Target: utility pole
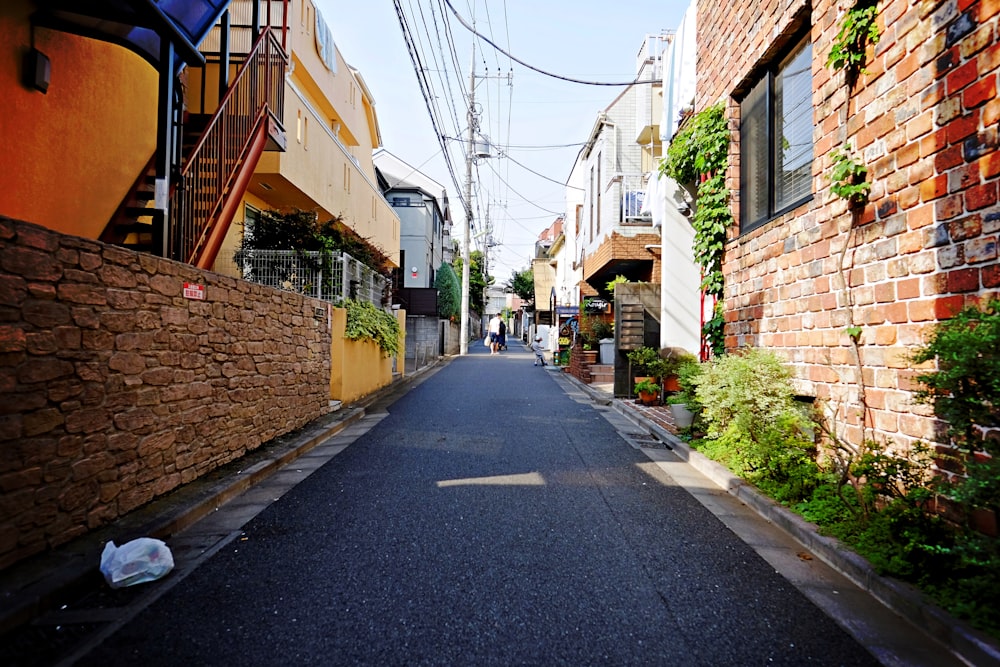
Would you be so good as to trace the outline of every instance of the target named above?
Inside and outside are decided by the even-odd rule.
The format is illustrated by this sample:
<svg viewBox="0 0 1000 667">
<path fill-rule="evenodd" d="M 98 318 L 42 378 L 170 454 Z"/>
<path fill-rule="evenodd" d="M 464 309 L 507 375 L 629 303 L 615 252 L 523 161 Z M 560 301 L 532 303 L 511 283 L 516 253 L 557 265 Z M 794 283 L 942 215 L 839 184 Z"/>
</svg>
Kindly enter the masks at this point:
<svg viewBox="0 0 1000 667">
<path fill-rule="evenodd" d="M 469 99 L 467 115 L 468 132 L 467 137 L 466 163 L 465 202 L 466 209 L 462 255 L 463 264 L 462 275 L 461 323 L 460 330 L 460 355 L 468 354 L 471 281 L 471 255 L 470 251 L 473 210 L 472 199 L 473 162 L 478 158 L 491 158 L 488 140 L 478 134 L 478 117 L 475 104 L 476 73 L 475 75 L 476 58 L 475 41 L 473 39 L 469 81 Z M 505 80 L 511 85 L 512 72 L 502 77 L 499 72 L 494 78 L 487 74 L 479 78 Z M 487 210 L 487 234 L 486 261 L 488 261 L 489 248 L 492 244 Z"/>
<path fill-rule="evenodd" d="M 461 310 L 460 341 L 460 355 L 468 355 L 470 298 L 470 249 L 471 223 L 473 210 L 472 203 L 472 179 L 474 152 L 475 130 L 475 40 L 472 39 L 472 52 L 469 82 L 469 104 L 467 114 L 468 133 L 466 159 L 465 205 L 466 211 L 464 226 Z"/>
</svg>

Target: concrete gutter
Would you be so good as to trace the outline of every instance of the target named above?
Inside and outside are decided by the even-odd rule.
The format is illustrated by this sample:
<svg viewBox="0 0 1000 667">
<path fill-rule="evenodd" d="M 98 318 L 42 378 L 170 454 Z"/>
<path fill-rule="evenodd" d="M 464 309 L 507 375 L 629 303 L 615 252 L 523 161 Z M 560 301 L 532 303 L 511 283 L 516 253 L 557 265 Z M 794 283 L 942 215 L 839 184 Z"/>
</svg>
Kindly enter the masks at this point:
<svg viewBox="0 0 1000 667">
<path fill-rule="evenodd" d="M 165 540 L 215 511 L 222 505 L 262 482 L 292 462 L 362 419 L 380 404 L 394 400 L 419 378 L 443 362 L 439 361 L 397 380 L 392 384 L 348 407 L 336 410 L 292 433 L 276 438 L 237 460 L 179 488 L 110 524 L 48 552 L 27 559 L 0 573 L 0 635 L 36 618 L 66 596 L 92 585 L 99 575 L 99 560 L 104 544 L 110 540 L 119 544 L 141 537 L 152 537 Z"/>
<path fill-rule="evenodd" d="M 805 548 L 891 610 L 939 642 L 966 663 L 977 666 L 1000 665 L 1000 643 L 953 616 L 931 602 L 916 588 L 908 584 L 879 575 L 868 561 L 833 538 L 821 535 L 815 525 L 764 495 L 723 466 L 692 449 L 682 440 L 627 406 L 623 401 L 614 399 L 605 392 L 596 390 L 567 374 L 567 378 L 601 405 L 609 405 L 618 412 L 653 433 L 672 450 L 675 455 L 725 491 L 737 498 L 768 522 L 780 528 Z"/>
</svg>

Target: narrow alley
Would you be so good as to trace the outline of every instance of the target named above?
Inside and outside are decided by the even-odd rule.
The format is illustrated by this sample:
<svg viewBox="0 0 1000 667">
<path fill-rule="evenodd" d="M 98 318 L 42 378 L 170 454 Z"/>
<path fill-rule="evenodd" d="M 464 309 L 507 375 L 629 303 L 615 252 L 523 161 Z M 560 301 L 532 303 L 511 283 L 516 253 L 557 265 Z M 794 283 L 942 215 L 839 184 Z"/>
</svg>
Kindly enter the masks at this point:
<svg viewBox="0 0 1000 667">
<path fill-rule="evenodd" d="M 52 664 L 443 665 L 805 665 L 948 664 L 949 659 L 916 630 L 832 575 L 820 562 L 777 544 L 776 530 L 689 469 L 660 444 L 623 415 L 596 403 L 562 372 L 532 366 L 532 355 L 518 343 L 497 357 L 479 346 L 423 375 L 403 395 L 370 406 L 364 418 L 166 542 L 174 548 L 178 568 L 163 580 L 131 589 L 125 610 L 90 610 L 91 631 L 54 658 Z M 833 586 L 831 598 L 841 597 L 839 626 L 791 582 L 814 587 Z M 86 621 L 87 610 L 62 609 L 64 620 Z M 791 550 L 791 557 L 762 558 L 757 551 Z M 753 548 L 734 533 L 736 523 L 752 538 Z M 12 664 L 41 664 L 21 657 Z"/>
</svg>

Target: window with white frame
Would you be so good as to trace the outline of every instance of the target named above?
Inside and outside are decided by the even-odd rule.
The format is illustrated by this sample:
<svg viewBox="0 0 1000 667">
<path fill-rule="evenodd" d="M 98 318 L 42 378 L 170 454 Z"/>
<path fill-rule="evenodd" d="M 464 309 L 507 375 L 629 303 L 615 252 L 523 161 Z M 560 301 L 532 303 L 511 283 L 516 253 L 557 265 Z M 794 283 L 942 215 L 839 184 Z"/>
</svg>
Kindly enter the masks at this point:
<svg viewBox="0 0 1000 667">
<path fill-rule="evenodd" d="M 785 57 L 770 67 L 752 87 L 740 104 L 741 121 L 740 132 L 741 171 L 740 232 L 747 232 L 810 199 L 812 194 L 813 130 L 812 81 L 812 44 L 807 33 Z"/>
</svg>

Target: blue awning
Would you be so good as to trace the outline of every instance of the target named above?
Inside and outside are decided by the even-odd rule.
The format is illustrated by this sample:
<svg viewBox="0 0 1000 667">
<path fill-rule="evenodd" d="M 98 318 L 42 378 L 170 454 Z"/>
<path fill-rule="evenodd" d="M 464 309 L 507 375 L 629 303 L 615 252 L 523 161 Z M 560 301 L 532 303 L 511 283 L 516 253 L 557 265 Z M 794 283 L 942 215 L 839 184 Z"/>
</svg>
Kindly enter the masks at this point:
<svg viewBox="0 0 1000 667">
<path fill-rule="evenodd" d="M 230 4 L 230 0 L 92 0 L 86 3 L 75 0 L 38 0 L 39 11 L 33 17 L 36 23 L 64 31 L 118 44 L 133 51 L 155 66 L 160 67 L 162 40 L 168 40 L 174 44 L 176 56 L 174 70 L 183 62 L 200 65 L 204 60 L 197 48 Z"/>
</svg>

